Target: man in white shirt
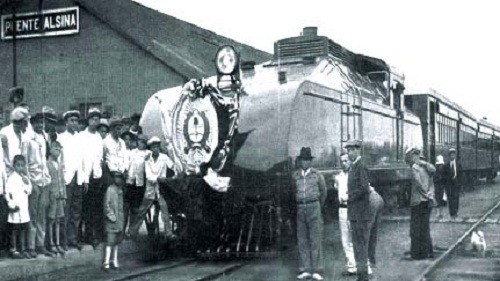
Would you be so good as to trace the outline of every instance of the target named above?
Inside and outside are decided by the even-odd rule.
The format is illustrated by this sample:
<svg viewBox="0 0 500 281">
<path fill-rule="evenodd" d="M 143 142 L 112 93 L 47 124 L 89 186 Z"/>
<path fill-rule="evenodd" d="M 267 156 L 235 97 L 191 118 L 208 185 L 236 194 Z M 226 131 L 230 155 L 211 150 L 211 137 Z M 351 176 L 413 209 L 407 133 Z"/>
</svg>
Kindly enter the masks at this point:
<svg viewBox="0 0 500 281">
<path fill-rule="evenodd" d="M 347 185 L 348 179 L 348 174 L 350 165 L 349 158 L 347 152 L 343 152 L 340 156 L 342 170 L 339 174 L 335 176 L 334 180 L 335 184 L 335 188 L 338 192 L 339 208 L 339 225 L 341 234 L 341 238 L 342 244 L 347 261 L 347 273 L 350 275 L 356 275 L 356 265 L 354 255 L 351 233 L 350 224 L 348 218 L 347 211 L 348 189 Z"/>
<path fill-rule="evenodd" d="M 5 170 L 4 161 L 3 163 L 4 151 L 3 146 L 0 146 L 0 251 L 7 249 L 9 243 L 8 241 L 7 226 L 8 208 L 6 200 L 4 196 L 4 182 L 6 181 Z M 0 135 L 0 144 L 6 143 L 6 138 Z"/>
<path fill-rule="evenodd" d="M 94 247 L 98 246 L 99 241 L 102 237 L 103 230 L 101 226 L 102 224 L 102 216 L 103 208 L 102 204 L 104 196 L 104 188 L 101 181 L 102 175 L 103 145 L 103 141 L 100 135 L 96 130 L 100 122 L 101 114 L 100 110 L 96 108 L 90 108 L 87 115 L 88 123 L 87 128 L 80 133 L 81 142 L 84 144 L 82 148 L 84 152 L 82 158 L 82 174 L 83 188 L 85 193 L 83 199 L 83 215 L 85 223 L 85 236 Z"/>
<path fill-rule="evenodd" d="M 143 199 L 136 218 L 130 227 L 130 233 L 132 237 L 136 237 L 143 220 L 146 214 L 155 201 L 158 201 L 165 230 L 165 236 L 167 240 L 174 240 L 176 237 L 172 232 L 169 215 L 168 206 L 163 194 L 160 191 L 160 182 L 164 182 L 167 177 L 175 176 L 174 162 L 165 154 L 160 153 L 161 142 L 159 138 L 154 136 L 147 143 L 151 151 L 150 155 L 145 158 L 145 166 L 146 188 Z"/>
<path fill-rule="evenodd" d="M 113 179 L 111 173 L 116 171 L 123 173 L 127 176 L 127 170 L 129 166 L 128 159 L 128 154 L 126 150 L 126 145 L 124 141 L 120 138 L 122 127 L 122 123 L 120 117 L 112 117 L 109 121 L 109 133 L 104 140 L 104 161 L 103 182 L 106 187 L 113 183 Z"/>
<path fill-rule="evenodd" d="M 13 170 L 12 160 L 15 155 L 21 155 L 21 146 L 24 135 L 27 127 L 29 116 L 28 110 L 22 107 L 16 107 L 11 113 L 10 118 L 12 123 L 10 125 L 6 126 L 0 130 L 0 135 L 4 135 L 4 141 L 2 145 L 4 149 L 4 155 L 3 159 L 7 175 L 9 175 Z"/>
<path fill-rule="evenodd" d="M 82 155 L 82 151 L 85 145 L 81 140 L 77 131 L 80 117 L 80 111 L 72 110 L 64 113 L 63 118 L 66 123 L 66 131 L 58 135 L 58 140 L 62 146 L 62 153 L 64 168 L 64 177 L 67 190 L 67 197 L 65 209 L 65 218 L 66 220 L 63 243 L 63 248 L 66 250 L 68 246 L 81 250 L 82 247 L 78 240 L 78 229 L 81 222 L 82 202 L 83 193 L 82 166 L 83 161 Z"/>
</svg>

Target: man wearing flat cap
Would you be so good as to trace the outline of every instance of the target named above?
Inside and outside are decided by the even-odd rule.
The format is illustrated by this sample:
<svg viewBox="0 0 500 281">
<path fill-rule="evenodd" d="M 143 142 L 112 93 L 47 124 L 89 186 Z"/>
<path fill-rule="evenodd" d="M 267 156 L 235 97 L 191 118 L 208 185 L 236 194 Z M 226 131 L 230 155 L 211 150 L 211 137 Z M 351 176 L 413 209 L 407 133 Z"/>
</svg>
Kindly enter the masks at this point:
<svg viewBox="0 0 500 281">
<path fill-rule="evenodd" d="M 121 118 L 117 117 L 111 117 L 109 121 L 109 133 L 104 140 L 104 176 L 105 186 L 108 186 L 112 184 L 112 180 L 111 173 L 116 171 L 127 174 L 129 165 L 128 160 L 128 155 L 126 145 L 124 141 L 120 138 L 122 131 L 122 123 Z"/>
<path fill-rule="evenodd" d="M 461 186 L 462 168 L 461 164 L 457 160 L 456 153 L 456 149 L 452 148 L 449 151 L 449 161 L 445 165 L 445 172 L 446 188 L 448 199 L 449 215 L 450 213 L 451 220 L 455 221 L 457 218 L 459 207 L 459 195 Z"/>
<path fill-rule="evenodd" d="M 88 127 L 80 133 L 81 140 L 83 144 L 83 166 L 81 170 L 84 189 L 85 194 L 83 200 L 83 215 L 85 223 L 85 235 L 95 248 L 97 246 L 102 234 L 103 230 L 100 226 L 102 223 L 102 204 L 105 192 L 103 184 L 101 183 L 102 173 L 101 163 L 103 158 L 103 141 L 96 129 L 100 123 L 101 113 L 98 108 L 90 108 L 87 115 Z"/>
<path fill-rule="evenodd" d="M 295 195 L 297 206 L 297 236 L 300 261 L 299 274 L 296 279 L 305 280 L 311 277 L 315 280 L 323 280 L 324 265 L 322 244 L 323 220 L 321 211 L 326 198 L 326 186 L 324 177 L 315 169 L 311 166 L 313 158 L 310 147 L 302 147 L 300 153 L 297 158 L 299 167 L 292 175 L 293 182 L 295 186 Z"/>
<path fill-rule="evenodd" d="M 50 141 L 48 134 L 44 131 L 47 123 L 50 122 L 49 118 L 53 117 L 51 113 L 42 112 L 33 115 L 30 120 L 33 131 L 22 143 L 21 150 L 23 155 L 26 160 L 28 169 L 28 176 L 31 182 L 32 191 L 29 197 L 29 208 L 30 218 L 28 238 L 28 247 L 29 255 L 33 258 L 40 254 L 53 257 L 53 253 L 49 252 L 45 247 L 45 240 L 47 220 L 50 203 L 50 190 L 49 185 L 51 182 L 47 159 L 48 159 L 47 153 Z"/>
<path fill-rule="evenodd" d="M 352 163 L 348 173 L 348 198 L 347 202 L 348 212 L 348 217 L 352 230 L 352 240 L 357 271 L 357 281 L 365 281 L 369 280 L 368 267 L 368 257 L 370 245 L 371 239 L 371 233 L 374 219 L 370 205 L 370 192 L 369 175 L 367 167 L 363 163 L 361 155 L 362 142 L 359 140 L 350 140 L 343 146 L 347 149 L 349 159 Z"/>
<path fill-rule="evenodd" d="M 80 238 L 78 236 L 78 231 L 81 220 L 83 193 L 83 180 L 82 176 L 83 148 L 85 146 L 81 140 L 78 131 L 78 127 L 80 116 L 80 112 L 76 110 L 69 110 L 62 115 L 66 123 L 66 131 L 58 135 L 58 140 L 62 147 L 62 153 L 64 161 L 64 178 L 67 189 L 67 195 L 66 206 L 64 211 L 66 221 L 63 242 L 63 247 L 65 250 L 69 247 L 73 247 L 81 250 Z"/>
<path fill-rule="evenodd" d="M 405 160 L 411 168 L 412 174 L 411 199 L 410 204 L 411 208 L 410 231 L 411 244 L 410 249 L 411 258 L 417 260 L 429 258 L 433 258 L 433 253 L 432 242 L 430 232 L 430 216 L 432 208 L 435 204 L 434 199 L 434 183 L 433 176 L 436 171 L 435 167 L 431 164 L 426 162 L 421 159 L 421 150 L 418 148 L 407 148 L 405 155 Z"/>
</svg>

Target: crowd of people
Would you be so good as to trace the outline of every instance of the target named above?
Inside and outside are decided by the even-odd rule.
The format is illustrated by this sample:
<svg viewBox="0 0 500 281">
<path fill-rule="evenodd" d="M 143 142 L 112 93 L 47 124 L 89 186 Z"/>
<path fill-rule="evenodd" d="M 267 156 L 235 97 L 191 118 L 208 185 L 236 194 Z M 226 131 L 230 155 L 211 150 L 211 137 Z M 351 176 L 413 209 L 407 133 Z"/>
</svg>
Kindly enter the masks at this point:
<svg viewBox="0 0 500 281">
<path fill-rule="evenodd" d="M 2 250 L 7 250 L 12 258 L 34 259 L 41 255 L 51 257 L 65 254 L 70 247 L 81 250 L 84 242 L 96 247 L 104 241 L 104 260 L 103 265 L 105 269 L 118 267 L 118 246 L 123 239 L 131 235 L 136 236 L 150 207 L 156 202 L 161 210 L 167 239 L 175 239 L 169 220 L 167 201 L 159 186 L 164 179 L 176 176 L 174 164 L 164 151 L 159 137 L 143 135 L 139 124 L 140 114 L 135 114 L 128 118 L 111 117 L 106 119 L 97 107 L 89 109 L 84 118 L 79 111 L 71 110 L 59 115 L 50 107 L 43 107 L 41 112 L 31 114 L 28 106 L 14 101 L 15 106 L 10 115 L 10 124 L 1 129 L 0 170 L 0 243 Z"/>
</svg>

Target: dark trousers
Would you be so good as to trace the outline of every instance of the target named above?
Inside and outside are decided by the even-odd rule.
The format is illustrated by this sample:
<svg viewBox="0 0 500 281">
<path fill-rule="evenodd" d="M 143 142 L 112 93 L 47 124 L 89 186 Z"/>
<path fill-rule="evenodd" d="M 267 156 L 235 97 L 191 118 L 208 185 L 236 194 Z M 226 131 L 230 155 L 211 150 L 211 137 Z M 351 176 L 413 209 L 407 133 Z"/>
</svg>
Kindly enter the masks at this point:
<svg viewBox="0 0 500 281">
<path fill-rule="evenodd" d="M 376 256 L 375 258 L 377 240 L 378 226 L 380 219 L 380 214 L 377 214 L 373 220 L 352 220 L 350 221 L 352 232 L 352 240 L 357 270 L 357 276 L 358 280 L 369 280 L 368 269 L 368 260 L 373 264 L 377 263 L 376 262 Z"/>
<path fill-rule="evenodd" d="M 104 191 L 101 179 L 94 179 L 91 174 L 89 182 L 89 188 L 87 193 L 83 195 L 83 219 L 85 223 L 85 237 L 89 242 L 96 241 L 102 241 L 104 233 L 103 224 L 103 209 Z"/>
<path fill-rule="evenodd" d="M 297 204 L 297 234 L 298 246 L 300 261 L 300 271 L 302 272 L 323 273 L 324 268 L 322 242 L 323 228 L 323 222 L 319 200 L 311 203 L 301 204 Z"/>
<path fill-rule="evenodd" d="M 78 241 L 78 232 L 81 221 L 82 205 L 83 195 L 82 186 L 76 185 L 76 174 L 72 180 L 70 184 L 66 186 L 67 199 L 65 209 L 65 218 L 66 220 L 64 233 L 65 233 L 62 244 L 65 245 L 72 244 L 76 244 Z"/>
<path fill-rule="evenodd" d="M 456 180 L 452 180 L 448 185 L 447 188 L 448 204 L 450 216 L 453 217 L 457 216 L 459 207 L 459 194 L 460 188 Z"/>
<path fill-rule="evenodd" d="M 10 233 L 9 227 L 10 229 L 8 222 L 7 224 L 9 210 L 8 209 L 7 201 L 5 199 L 3 195 L 0 195 L 0 250 L 7 250 L 9 245 L 9 231 Z"/>
<path fill-rule="evenodd" d="M 410 249 L 412 259 L 423 259 L 427 258 L 433 254 L 432 242 L 430 232 L 430 214 L 432 209 L 428 201 L 424 201 L 417 205 L 411 207 L 410 233 L 411 243 L 411 247 Z"/>
<path fill-rule="evenodd" d="M 127 184 L 124 194 L 124 233 L 126 233 L 127 225 L 129 225 L 129 231 L 130 227 L 134 223 L 133 220 L 137 217 L 139 213 L 139 209 L 144 195 L 145 187 L 143 186 L 136 186 L 131 184 Z"/>
</svg>

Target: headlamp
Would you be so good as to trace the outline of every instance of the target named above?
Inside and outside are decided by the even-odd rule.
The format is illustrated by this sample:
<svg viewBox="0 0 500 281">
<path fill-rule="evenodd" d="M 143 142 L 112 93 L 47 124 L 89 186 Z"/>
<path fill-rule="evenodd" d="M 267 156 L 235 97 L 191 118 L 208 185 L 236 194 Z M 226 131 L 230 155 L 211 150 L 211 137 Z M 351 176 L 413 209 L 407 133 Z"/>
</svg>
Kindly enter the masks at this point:
<svg viewBox="0 0 500 281">
<path fill-rule="evenodd" d="M 235 50 L 232 46 L 222 46 L 218 51 L 216 57 L 216 65 L 218 72 L 219 72 L 224 75 L 228 75 L 233 74 L 238 64 L 238 56 Z"/>
</svg>

